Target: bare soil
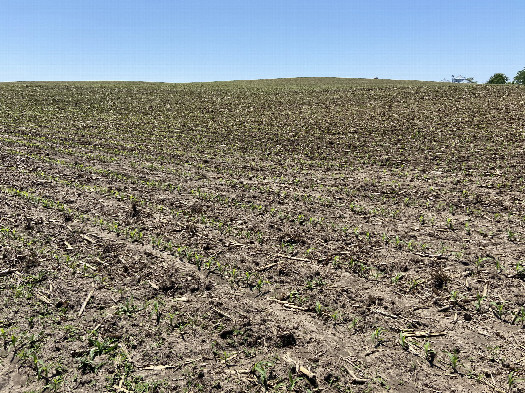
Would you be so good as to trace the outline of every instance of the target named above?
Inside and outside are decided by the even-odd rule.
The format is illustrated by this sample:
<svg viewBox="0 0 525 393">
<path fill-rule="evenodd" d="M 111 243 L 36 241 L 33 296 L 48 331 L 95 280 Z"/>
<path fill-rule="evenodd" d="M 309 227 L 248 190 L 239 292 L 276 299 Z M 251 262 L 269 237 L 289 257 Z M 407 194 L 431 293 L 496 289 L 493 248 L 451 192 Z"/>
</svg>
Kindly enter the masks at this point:
<svg viewBox="0 0 525 393">
<path fill-rule="evenodd" d="M 298 79 L 198 84 L 100 83 L 0 83 L 0 392 L 287 392 L 525 392 L 525 88 L 518 86 L 465 86 L 431 83 L 302 78 Z"/>
</svg>

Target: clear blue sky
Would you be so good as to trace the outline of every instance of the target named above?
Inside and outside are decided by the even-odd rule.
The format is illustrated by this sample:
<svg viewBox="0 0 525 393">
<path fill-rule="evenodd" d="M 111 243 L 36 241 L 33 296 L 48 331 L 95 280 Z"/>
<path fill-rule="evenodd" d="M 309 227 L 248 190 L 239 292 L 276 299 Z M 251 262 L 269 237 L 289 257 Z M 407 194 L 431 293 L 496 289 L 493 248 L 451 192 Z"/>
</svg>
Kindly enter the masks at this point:
<svg viewBox="0 0 525 393">
<path fill-rule="evenodd" d="M 503 72 L 512 79 L 518 71 L 525 67 L 525 0 L 412 0 L 332 1 L 328 0 L 9 0 L 0 0 L 0 81 L 29 80 L 133 80 L 179 82 L 307 76 L 325 76 L 433 80 L 438 80 L 459 74 L 484 82 L 495 72 Z"/>
</svg>

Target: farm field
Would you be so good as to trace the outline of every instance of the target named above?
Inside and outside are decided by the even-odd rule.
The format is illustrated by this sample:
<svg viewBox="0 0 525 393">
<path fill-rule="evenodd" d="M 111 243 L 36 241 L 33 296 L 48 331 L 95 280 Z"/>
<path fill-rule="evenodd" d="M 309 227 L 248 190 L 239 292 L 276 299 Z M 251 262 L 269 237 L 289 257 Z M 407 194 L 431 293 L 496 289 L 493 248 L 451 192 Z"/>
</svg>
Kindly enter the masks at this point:
<svg viewBox="0 0 525 393">
<path fill-rule="evenodd" d="M 179 84 L 108 82 L 51 83 L 0 83 L 0 392 L 379 392 L 525 392 L 525 91 L 522 87 L 325 78 Z"/>
</svg>

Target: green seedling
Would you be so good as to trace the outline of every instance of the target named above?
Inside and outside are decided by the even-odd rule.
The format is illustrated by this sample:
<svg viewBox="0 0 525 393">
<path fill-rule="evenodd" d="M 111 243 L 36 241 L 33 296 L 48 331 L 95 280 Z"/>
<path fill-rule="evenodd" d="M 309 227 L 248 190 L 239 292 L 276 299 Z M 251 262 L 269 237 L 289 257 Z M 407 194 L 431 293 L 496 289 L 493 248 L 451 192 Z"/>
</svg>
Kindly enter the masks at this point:
<svg viewBox="0 0 525 393">
<path fill-rule="evenodd" d="M 268 387 L 268 385 L 269 373 L 271 368 L 275 364 L 270 361 L 261 361 L 259 362 L 254 364 L 252 368 L 252 373 L 254 373 L 258 379 L 259 383 L 263 386 L 266 391 Z"/>
<path fill-rule="evenodd" d="M 382 335 L 385 331 L 385 329 L 381 327 L 379 327 L 373 332 L 372 336 L 372 340 L 376 343 L 376 347 L 377 346 L 381 345 L 384 341 Z"/>
<path fill-rule="evenodd" d="M 334 323 L 336 323 L 340 320 L 342 319 L 342 318 L 339 312 L 338 311 L 334 311 L 330 316 Z"/>
<path fill-rule="evenodd" d="M 476 268 L 479 271 L 480 268 L 483 268 L 484 264 L 484 262 L 490 258 L 483 257 L 485 258 L 480 257 L 479 256 L 475 262 Z"/>
<path fill-rule="evenodd" d="M 409 250 L 413 250 L 415 247 L 415 242 L 412 240 L 410 240 L 406 245 L 407 249 Z"/>
<path fill-rule="evenodd" d="M 303 380 L 303 378 L 294 376 L 291 370 L 289 370 L 288 375 L 288 384 L 287 389 L 288 391 L 292 391 L 295 389 L 295 385 L 302 380 Z"/>
<path fill-rule="evenodd" d="M 169 326 L 172 331 L 175 327 L 174 322 L 175 317 L 180 314 L 178 313 L 180 312 L 176 312 L 172 313 L 168 313 Z"/>
<path fill-rule="evenodd" d="M 425 359 L 432 365 L 434 362 L 436 356 L 436 352 L 431 348 L 431 343 L 428 341 L 426 341 L 423 346 L 424 351 L 425 355 Z"/>
<path fill-rule="evenodd" d="M 7 349 L 9 340 L 8 341 L 7 334 L 7 330 L 3 329 L 5 328 L 0 328 L 0 337 L 2 338 L 3 344 L 3 349 L 5 350 Z"/>
<path fill-rule="evenodd" d="M 118 314 L 121 314 L 126 315 L 130 317 L 141 309 L 136 305 L 134 301 L 133 296 L 130 296 L 125 302 L 123 305 L 119 306 L 119 308 L 117 311 Z"/>
<path fill-rule="evenodd" d="M 230 357 L 231 357 L 235 354 L 231 353 L 229 353 L 225 351 L 220 355 L 220 357 L 222 360 L 222 361 L 226 363 Z"/>
<path fill-rule="evenodd" d="M 162 314 L 161 308 L 162 302 L 160 302 L 156 300 L 156 301 L 153 302 L 153 308 L 151 314 L 153 318 L 154 316 L 157 326 L 160 322 L 160 321 Z"/>
<path fill-rule="evenodd" d="M 450 362 L 451 367 L 455 373 L 456 371 L 457 373 L 457 368 L 459 364 L 459 357 L 457 351 L 453 351 L 455 352 L 449 352 L 448 354 Z"/>
<path fill-rule="evenodd" d="M 516 276 L 521 279 L 525 279 L 525 267 L 522 262 L 523 261 L 518 261 L 516 264 L 515 268 L 516 272 Z"/>
<path fill-rule="evenodd" d="M 237 269 L 233 268 L 232 269 L 230 272 L 231 282 L 234 283 L 235 283 L 237 276 L 238 272 Z"/>
<path fill-rule="evenodd" d="M 500 271 L 504 268 L 503 267 L 499 259 L 497 258 L 495 258 L 495 267 L 498 272 L 502 272 Z"/>
<path fill-rule="evenodd" d="M 315 307 L 315 311 L 318 316 L 321 316 L 323 312 L 323 307 L 320 303 L 320 302 L 317 301 Z"/>
<path fill-rule="evenodd" d="M 448 229 L 453 230 L 454 228 L 453 222 L 452 218 L 447 218 L 447 227 Z"/>
<path fill-rule="evenodd" d="M 479 312 L 481 309 L 482 303 L 485 298 L 482 294 L 478 293 L 476 296 L 476 310 Z"/>
<path fill-rule="evenodd" d="M 375 279 L 379 279 L 385 274 L 379 270 L 374 268 L 375 269 L 371 269 L 370 273 L 372 274 Z"/>
<path fill-rule="evenodd" d="M 359 322 L 359 318 L 358 317 L 354 317 L 348 327 L 350 329 L 355 330 Z"/>
<path fill-rule="evenodd" d="M 176 327 L 179 331 L 179 333 L 183 339 L 184 337 L 186 328 L 192 324 L 192 323 L 191 319 L 190 321 L 180 321 Z"/>
<path fill-rule="evenodd" d="M 45 364 L 41 359 L 38 360 L 34 362 L 34 366 L 37 372 L 37 379 L 42 379 L 46 380 L 48 379 L 49 371 L 49 366 Z"/>
<path fill-rule="evenodd" d="M 261 292 L 263 284 L 264 283 L 262 279 L 258 279 L 256 283 L 256 287 L 259 293 Z"/>
<path fill-rule="evenodd" d="M 88 341 L 91 347 L 93 348 L 89 351 L 95 355 L 91 358 L 93 358 L 96 356 L 113 352 L 117 347 L 117 344 L 113 344 L 113 340 L 109 339 L 107 340 L 91 339 L 91 337 Z"/>
<path fill-rule="evenodd" d="M 500 303 L 494 302 L 489 303 L 492 305 L 494 309 L 493 310 L 496 317 L 501 320 L 505 312 L 504 307 L 505 309 L 505 303 L 504 301 Z"/>
<path fill-rule="evenodd" d="M 413 290 L 417 289 L 417 287 L 423 282 L 419 279 L 414 279 L 410 281 L 410 286 L 409 290 Z"/>
<path fill-rule="evenodd" d="M 521 322 L 522 326 L 524 324 L 525 320 L 525 308 L 523 307 L 515 311 L 512 323 Z"/>
<path fill-rule="evenodd" d="M 522 379 L 518 379 L 516 376 L 516 372 L 515 371 L 511 371 L 508 376 L 507 379 L 507 383 L 509 387 L 509 392 L 511 392 L 514 388 L 515 384 L 522 381 Z"/>
<path fill-rule="evenodd" d="M 86 374 L 96 372 L 98 368 L 99 368 L 103 365 L 101 364 L 96 364 L 89 356 L 85 356 L 81 358 L 80 357 L 79 362 L 78 369 L 83 373 L 81 374 Z"/>
<path fill-rule="evenodd" d="M 64 380 L 63 376 L 59 375 L 51 379 L 49 383 L 43 388 L 48 389 L 49 389 L 54 392 L 58 392 L 60 387 L 64 382 Z"/>
<path fill-rule="evenodd" d="M 401 239 L 396 235 L 395 240 L 394 238 L 394 243 L 397 248 L 401 248 L 402 247 L 402 243 L 403 243 Z"/>
<path fill-rule="evenodd" d="M 402 277 L 403 279 L 404 274 L 402 273 L 396 273 L 396 274 L 391 280 L 393 284 L 397 284 Z"/>
<path fill-rule="evenodd" d="M 405 333 L 401 332 L 399 336 L 399 339 L 401 347 L 406 350 L 410 347 L 409 346 L 406 335 Z"/>
<path fill-rule="evenodd" d="M 11 337 L 11 343 L 13 347 L 14 350 L 16 350 L 16 344 L 18 341 L 18 337 L 16 335 L 12 334 Z"/>
</svg>

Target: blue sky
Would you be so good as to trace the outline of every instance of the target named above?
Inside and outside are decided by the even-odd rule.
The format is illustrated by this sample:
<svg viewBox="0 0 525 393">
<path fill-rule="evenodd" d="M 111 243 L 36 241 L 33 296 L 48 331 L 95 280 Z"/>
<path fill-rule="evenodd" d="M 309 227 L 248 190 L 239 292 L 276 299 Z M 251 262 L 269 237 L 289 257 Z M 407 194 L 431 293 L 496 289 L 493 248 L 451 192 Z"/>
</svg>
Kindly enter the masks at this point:
<svg viewBox="0 0 525 393">
<path fill-rule="evenodd" d="M 307 76 L 322 76 L 433 80 L 438 81 L 459 74 L 484 82 L 495 72 L 503 72 L 512 79 L 518 71 L 525 67 L 525 0 L 478 1 L 450 0 L 370 0 L 366 1 L 294 0 L 147 0 L 0 0 L 0 81 L 29 80 L 133 80 L 179 82 Z"/>
</svg>

